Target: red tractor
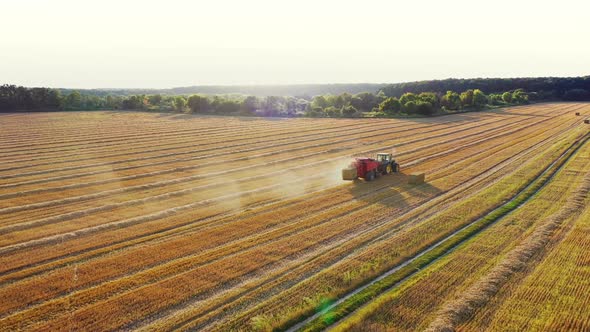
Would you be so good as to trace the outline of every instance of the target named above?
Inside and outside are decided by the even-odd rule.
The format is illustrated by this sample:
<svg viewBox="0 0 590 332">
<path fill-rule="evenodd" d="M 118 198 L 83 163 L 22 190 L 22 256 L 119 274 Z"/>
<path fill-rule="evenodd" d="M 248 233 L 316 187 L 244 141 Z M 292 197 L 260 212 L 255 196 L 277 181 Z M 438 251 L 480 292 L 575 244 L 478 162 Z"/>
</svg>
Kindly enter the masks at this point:
<svg viewBox="0 0 590 332">
<path fill-rule="evenodd" d="M 389 174 L 395 172 L 399 172 L 399 165 L 393 158 L 392 154 L 388 153 L 377 153 L 376 159 L 368 158 L 357 158 L 351 163 L 349 167 L 342 170 L 342 174 L 343 180 L 355 180 L 361 177 L 367 181 L 373 181 L 377 176 Z"/>
</svg>

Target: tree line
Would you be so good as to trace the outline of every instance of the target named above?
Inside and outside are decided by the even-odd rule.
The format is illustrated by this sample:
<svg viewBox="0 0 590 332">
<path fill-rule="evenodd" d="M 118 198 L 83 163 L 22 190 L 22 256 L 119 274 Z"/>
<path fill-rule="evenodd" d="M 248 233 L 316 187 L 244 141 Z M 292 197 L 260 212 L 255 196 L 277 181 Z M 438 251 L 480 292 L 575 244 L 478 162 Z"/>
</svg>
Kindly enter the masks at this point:
<svg viewBox="0 0 590 332">
<path fill-rule="evenodd" d="M 448 90 L 445 94 L 430 92 L 424 92 L 417 94 L 410 92 L 402 94 L 400 98 L 394 97 L 389 97 L 379 104 L 378 111 L 383 114 L 388 115 L 425 115 L 427 116 L 442 112 L 455 111 L 469 109 L 482 109 L 488 107 L 518 105 L 529 103 L 529 95 L 522 89 L 500 93 L 494 93 L 487 95 L 482 91 L 478 89 L 469 89 L 460 93 Z"/>
<path fill-rule="evenodd" d="M 530 101 L 549 100 L 564 100 L 579 101 L 590 100 L 590 86 L 586 86 L 590 79 L 586 78 L 534 79 L 487 79 L 430 81 L 406 83 L 385 87 L 377 93 L 370 92 L 330 94 L 321 94 L 313 97 L 305 96 L 260 96 L 237 94 L 211 95 L 198 94 L 184 95 L 150 94 L 116 95 L 89 94 L 74 90 L 69 91 L 46 88 L 30 88 L 12 85 L 0 85 L 0 111 L 34 111 L 115 109 L 204 114 L 259 116 L 355 117 L 366 116 L 405 116 L 422 115 L 427 116 L 440 113 L 489 107 L 522 104 Z M 452 89 L 440 90 L 441 88 L 469 86 L 467 89 Z M 470 84 L 477 86 L 488 86 L 491 90 L 473 88 Z M 538 90 L 530 90 L 522 88 L 517 84 L 521 84 Z M 504 86 L 517 88 L 505 90 L 497 90 Z"/>
<path fill-rule="evenodd" d="M 507 105 L 528 102 L 528 95 L 521 90 L 499 94 L 485 95 L 480 89 L 470 90 L 459 93 L 449 91 L 445 94 L 426 92 L 416 94 L 409 92 L 398 97 L 387 97 L 382 91 L 378 93 L 363 92 L 355 94 L 345 93 L 337 95 L 319 95 L 312 98 L 273 96 L 262 97 L 238 95 L 193 95 L 187 96 L 179 95 L 143 94 L 124 96 L 107 96 L 87 95 L 75 90 L 63 96 L 58 90 L 43 88 L 28 88 L 5 85 L 0 88 L 0 106 L 3 111 L 20 110 L 84 110 L 117 109 L 168 112 L 183 112 L 199 114 L 246 115 L 255 116 L 280 116 L 293 117 L 297 116 L 320 117 L 358 117 L 371 111 L 374 116 L 403 115 L 431 115 L 443 110 L 452 111 L 474 107 L 479 108 L 489 105 Z"/>
<path fill-rule="evenodd" d="M 477 89 L 491 93 L 499 93 L 521 89 L 527 92 L 531 100 L 560 100 L 583 101 L 590 101 L 590 76 L 582 77 L 552 77 L 530 78 L 492 78 L 458 79 L 432 80 L 391 84 L 380 89 L 389 97 L 400 97 L 405 93 L 410 92 L 415 94 L 419 94 L 423 92 L 445 93 L 447 91 L 465 91 L 469 89 Z"/>
<path fill-rule="evenodd" d="M 0 88 L 0 111 L 36 110 L 56 110 L 61 109 L 63 98 L 58 90 L 46 88 L 29 88 L 13 85 L 2 85 Z"/>
<path fill-rule="evenodd" d="M 30 88 L 12 85 L 1 85 L 0 90 L 0 111 L 36 111 L 122 109 L 167 112 L 182 112 L 208 114 L 223 114 L 265 116 L 301 116 L 305 115 L 314 116 L 340 116 L 344 114 L 351 116 L 363 110 L 370 110 L 378 105 L 385 97 L 382 93 L 378 96 L 372 93 L 361 93 L 353 95 L 346 93 L 339 95 L 323 95 L 312 97 L 271 96 L 261 97 L 237 94 L 217 95 L 166 95 L 160 94 L 108 95 L 86 94 L 73 90 L 62 94 L 61 90 L 46 88 Z"/>
</svg>

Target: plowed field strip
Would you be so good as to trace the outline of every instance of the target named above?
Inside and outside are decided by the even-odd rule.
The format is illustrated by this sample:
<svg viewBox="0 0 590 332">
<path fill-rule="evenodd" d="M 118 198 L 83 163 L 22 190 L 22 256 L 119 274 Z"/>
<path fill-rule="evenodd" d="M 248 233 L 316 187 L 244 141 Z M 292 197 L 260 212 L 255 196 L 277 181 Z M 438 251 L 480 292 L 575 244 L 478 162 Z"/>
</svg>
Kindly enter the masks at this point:
<svg viewBox="0 0 590 332">
<path fill-rule="evenodd" d="M 302 298 L 299 296 L 304 296 L 305 293 L 309 293 L 306 291 L 302 290 L 307 288 L 296 287 L 296 288 L 289 291 L 290 294 L 288 294 L 282 295 L 283 299 L 286 295 L 286 298 L 291 298 L 295 299 L 294 295 L 297 294 L 296 298 Z M 280 312 L 277 306 L 279 306 L 278 302 L 274 301 L 273 305 L 269 303 L 270 306 L 267 308 L 275 308 L 277 313 L 280 314 Z M 329 281 L 325 280 L 324 283 L 319 283 L 325 286 L 323 287 L 327 287 L 327 285 L 333 284 L 332 282 L 328 283 L 325 283 Z M 362 260 L 364 262 L 371 261 L 368 257 Z M 294 292 L 304 292 L 301 294 L 293 293 Z M 283 304 L 279 304 L 281 305 L 285 305 L 283 300 Z M 379 252 L 383 252 L 381 251 L 376 251 Z M 305 287 L 309 287 L 309 284 L 308 286 Z"/>
<path fill-rule="evenodd" d="M 450 298 L 476 295 L 484 289 L 488 290 L 490 296 L 497 284 L 506 283 L 509 279 L 495 279 L 498 283 L 490 286 L 473 288 L 472 282 L 489 271 L 498 262 L 497 257 L 503 257 L 523 241 L 527 241 L 531 233 L 537 232 L 538 224 L 543 225 L 543 221 L 558 210 L 569 199 L 568 194 L 582 183 L 580 173 L 570 173 L 569 169 L 588 169 L 588 146 L 587 143 L 564 167 L 539 194 L 512 214 L 504 218 L 498 225 L 494 225 L 429 268 L 419 283 L 408 282 L 407 286 L 396 292 L 391 292 L 352 317 L 351 322 L 343 322 L 343 329 L 348 330 L 353 324 L 354 330 L 359 331 L 365 326 L 384 316 L 389 318 L 382 327 L 397 330 L 424 330 L 440 306 Z M 461 313 L 461 318 L 467 318 L 465 306 L 466 301 L 452 307 L 457 309 L 456 313 Z M 467 303 L 477 305 L 481 298 L 475 298 Z M 411 312 L 405 309 L 412 307 Z"/>
<path fill-rule="evenodd" d="M 63 215 L 42 219 L 35 222 L 31 221 L 24 224 L 20 224 L 12 226 L 5 226 L 1 231 L 5 233 L 19 230 L 28 229 L 33 226 L 51 224 L 55 222 L 62 222 L 70 218 L 82 217 L 89 214 L 94 214 L 95 216 L 97 212 L 109 211 L 113 208 L 121 208 L 130 206 L 133 202 L 122 202 L 120 203 L 112 204 L 109 206 L 101 206 L 85 211 L 79 211 L 73 212 L 68 215 Z M 183 194 L 192 194 L 190 198 L 191 200 L 195 199 L 193 189 L 185 189 L 187 190 L 182 190 L 175 194 L 171 192 L 166 193 L 159 196 L 147 197 L 137 201 L 135 204 L 144 204 L 153 201 L 161 200 L 163 198 L 174 197 Z M 35 238 L 44 233 L 36 228 L 34 234 Z M 209 193 L 202 196 L 206 197 L 216 197 Z M 304 169 L 310 166 L 310 165 L 297 166 Z M 142 209 L 143 213 L 147 211 L 145 205 Z M 83 225 L 79 222 L 76 222 L 76 227 Z M 195 203 L 191 203 L 187 206 L 196 206 Z M 22 231 L 18 238 L 23 238 Z M 256 182 L 251 185 L 256 186 Z M 278 171 L 280 173 L 285 171 Z M 246 190 L 250 190 L 247 187 Z M 163 212 L 166 210 L 160 210 Z M 175 208 L 179 209 L 180 207 Z"/>
<path fill-rule="evenodd" d="M 53 201 L 41 203 L 36 203 L 24 205 L 20 205 L 10 208 L 0 209 L 0 213 L 12 213 L 33 208 L 44 208 L 57 205 L 61 203 L 66 203 L 69 201 L 78 201 L 85 200 L 84 196 L 74 197 L 69 193 L 69 198 L 63 199 L 58 199 Z M 120 189 L 107 191 L 103 193 L 99 193 L 87 195 L 88 198 L 92 197 L 94 198 L 108 195 L 109 197 L 113 198 L 112 195 L 118 192 L 128 192 L 134 190 L 134 188 L 143 189 L 153 189 L 158 185 L 155 183 L 148 185 L 140 185 L 135 187 L 129 186 Z M 181 178 L 171 181 L 167 181 L 166 184 L 171 183 L 182 183 L 186 188 L 188 185 L 187 181 L 194 179 L 200 180 L 207 177 L 201 175 L 197 176 Z M 485 135 L 490 135 L 495 132 L 489 130 L 485 131 Z M 328 155 L 326 151 L 320 151 L 319 154 L 323 156 Z M 148 195 L 153 196 L 154 195 L 154 191 L 150 190 Z M 247 179 L 236 178 L 238 182 Z M 502 129 L 510 128 L 512 126 L 504 126 Z M 254 175 L 250 173 L 246 177 L 251 177 Z M 171 189 L 168 189 L 165 193 L 169 194 Z M 408 152 L 403 152 L 398 155 L 404 155 Z M 209 173 L 207 176 L 217 174 L 215 173 Z M 242 169 L 238 168 L 231 171 L 237 171 Z M 287 170 L 295 169 L 299 167 L 294 167 Z M 250 166 L 247 168 L 255 168 L 255 166 Z M 217 183 L 217 185 L 222 185 L 225 183 Z M 292 154 L 289 150 L 286 154 Z M 221 174 L 227 174 L 224 170 Z M 207 186 L 216 185 L 216 184 L 205 185 Z M 192 191 L 196 188 L 190 187 Z M 237 167 L 237 160 L 233 160 L 235 161 Z M 278 172 L 284 172 L 284 169 Z M 26 218 L 30 220 L 30 216 Z M 469 143 L 474 145 L 474 142 Z M 272 176 L 272 173 L 267 175 Z M 280 162 L 287 162 L 285 160 Z M 277 163 L 276 162 L 269 162 L 271 163 Z M 236 183 L 233 179 L 232 182 Z M 401 145 L 395 145 L 398 147 Z M 317 155 L 319 153 L 313 153 Z M 464 144 L 460 146 L 465 146 Z"/>
<path fill-rule="evenodd" d="M 453 121 L 449 120 L 443 121 L 433 124 L 430 125 L 433 126 L 443 125 L 447 123 L 452 123 L 463 122 L 466 120 L 462 119 L 461 119 Z M 419 124 L 424 124 L 420 122 L 419 122 L 415 124 L 407 124 L 396 122 L 392 122 L 400 126 L 416 126 Z M 493 114 L 486 114 L 485 118 L 499 118 L 496 116 L 491 115 Z M 91 157 L 92 160 L 98 156 L 94 153 Z M 27 165 L 23 167 L 26 167 L 30 165 L 30 160 L 27 160 Z M 52 158 L 52 162 L 56 163 L 56 158 Z M 272 137 L 275 135 L 268 135 L 264 137 Z M 80 154 L 73 155 L 77 157 L 80 156 L 78 155 Z M 67 162 L 72 163 L 72 159 Z M 550 111 L 554 108 L 550 108 L 548 110 Z M 481 121 L 481 119 L 478 120 L 473 122 Z M 176 147 L 176 149 L 182 148 L 180 147 Z M 533 114 L 531 114 L 531 116 L 536 116 Z M 193 145 L 189 146 L 187 147 L 193 147 Z M 501 118 L 507 118 L 505 117 L 498 117 Z M 421 129 L 421 126 L 417 127 Z M 52 157 L 48 157 L 46 158 L 50 158 Z"/>
<path fill-rule="evenodd" d="M 481 151 L 474 150 L 474 153 L 470 156 L 475 156 L 480 155 L 486 152 L 485 150 Z M 455 163 L 450 163 L 445 167 L 438 167 L 438 171 L 445 169 L 451 166 L 452 164 L 453 166 L 458 162 L 453 162 Z M 429 178 L 434 179 L 438 178 L 436 174 L 432 174 L 434 175 L 429 176 Z M 387 184 L 385 187 L 380 187 L 375 189 L 381 190 L 385 188 L 387 188 Z M 330 195 L 330 196 L 334 194 L 329 193 L 325 195 L 327 196 Z M 513 141 L 513 143 L 517 143 L 515 142 Z M 491 150 L 490 153 L 492 152 Z"/>
<path fill-rule="evenodd" d="M 293 128 L 279 128 L 271 130 L 259 131 L 249 132 L 237 132 L 233 130 L 228 130 L 229 133 L 217 135 L 208 135 L 204 132 L 203 136 L 208 140 L 216 141 L 216 138 L 224 138 L 224 142 L 236 142 L 246 140 L 252 140 L 251 144 L 261 139 L 271 138 L 275 137 L 279 134 L 286 133 L 312 132 L 324 129 L 322 126 L 314 125 L 312 126 L 301 126 L 300 131 L 294 131 Z M 116 148 L 130 152 L 138 145 L 140 147 L 145 147 L 147 142 L 125 142 L 125 144 L 108 143 L 104 145 L 98 144 L 93 144 L 93 148 L 85 148 L 83 155 L 92 152 L 92 156 L 97 157 L 102 157 L 101 153 L 111 153 L 118 150 Z M 59 154 L 55 157 L 54 155 L 42 157 L 26 159 L 13 159 L 7 160 L 12 163 L 19 162 L 27 162 L 52 158 L 55 159 L 72 156 L 77 157 L 81 153 L 64 154 L 62 153 L 73 149 L 63 149 L 59 150 L 53 150 L 43 151 L 46 153 Z M 179 139 L 175 136 L 170 140 L 165 143 L 146 145 L 150 147 L 163 147 L 171 145 L 177 141 L 186 143 L 188 138 L 198 139 L 200 135 L 186 135 L 187 138 L 183 138 L 181 134 Z M 3 157 L 3 161 L 15 156 L 26 155 L 32 155 L 24 152 L 22 154 L 14 155 L 7 154 Z M 163 141 L 159 137 L 146 136 L 150 141 L 159 142 Z M 199 143 L 198 141 L 189 146 L 197 146 L 204 145 L 207 143 Z M 362 126 L 360 122 L 349 126 Z M 233 139 L 226 140 L 229 135 Z M 332 128 L 340 128 L 336 126 Z M 165 148 L 163 150 L 171 150 Z M 402 123 L 401 125 L 408 125 Z"/>
<path fill-rule="evenodd" d="M 114 183 L 118 187 L 125 178 L 114 178 L 116 179 L 111 179 L 86 183 L 78 183 L 71 185 L 67 185 L 59 187 L 52 187 L 34 190 L 14 192 L 9 194 L 1 195 L 0 196 L 5 199 L 13 197 L 20 197 L 33 194 L 42 194 L 48 192 L 52 192 L 59 190 L 87 187 L 93 185 L 108 183 Z M 156 171 L 148 173 L 145 173 L 126 177 L 129 179 L 138 179 L 149 176 L 164 174 L 169 174 L 175 172 L 199 168 L 199 166 L 187 166 L 182 168 L 178 167 L 171 170 Z M 257 168 L 257 165 L 250 165 L 250 166 L 222 172 L 233 172 L 240 170 L 251 169 Z M 390 147 L 400 147 L 411 143 L 406 141 L 405 143 L 390 145 Z M 201 175 L 193 176 L 193 178 L 204 178 L 213 174 L 207 174 L 207 176 Z M 416 142 L 426 140 L 431 138 L 427 137 L 426 138 L 414 140 Z M 293 158 L 293 160 L 300 159 L 303 157 L 298 156 Z M 327 151 L 312 154 L 310 155 L 318 155 Z M 282 162 L 285 162 L 290 159 L 283 159 Z M 178 178 L 174 178 L 173 182 L 179 180 Z M 278 164 L 278 161 L 274 161 L 273 164 Z M 476 131 L 473 135 L 479 135 Z M 138 183 L 143 185 L 143 181 Z M 217 172 L 216 174 L 220 174 L 221 172 Z M 92 191 L 96 193 L 96 189 Z M 442 133 L 440 136 L 444 136 Z M 71 194 L 67 195 L 71 197 Z M 14 205 L 20 205 L 19 203 Z M 336 156 L 338 156 L 336 152 Z"/>
<path fill-rule="evenodd" d="M 514 192 L 582 132 L 581 119 L 569 112 L 587 109 L 585 104 L 548 104 L 489 112 L 416 121 L 360 120 L 281 120 L 272 125 L 257 124 L 235 136 L 229 133 L 241 123 L 232 121 L 226 127 L 216 119 L 198 137 L 202 124 L 184 125 L 190 120 L 141 123 L 142 114 L 133 115 L 134 128 L 146 127 L 146 132 L 126 132 L 122 116 L 102 123 L 115 129 L 98 142 L 103 131 L 88 132 L 80 145 L 72 140 L 76 124 L 89 128 L 108 113 L 81 116 L 66 123 L 44 114 L 36 125 L 42 130 L 72 134 L 62 143 L 49 139 L 34 149 L 37 166 L 27 167 L 24 157 L 0 157 L 0 163 L 23 159 L 0 175 L 0 200 L 0 233 L 0 299 L 0 325 L 12 329 L 63 329 L 65 320 L 74 329 L 251 329 L 251 318 L 272 318 L 272 326 L 281 326 L 304 311 L 312 309 L 321 296 L 340 293 L 421 249 L 421 243 L 464 224 L 444 218 L 460 201 L 482 196 L 482 212 Z M 393 149 L 405 171 L 427 171 L 428 185 L 414 187 L 405 184 L 405 174 L 387 177 L 370 184 L 334 186 L 342 151 L 352 154 Z M 30 116 L 11 119 L 9 151 L 16 153 L 17 123 Z M 237 149 L 231 169 L 215 158 Z M 126 157 L 115 143 L 136 137 Z M 338 280 L 348 270 L 356 276 L 348 287 Z M 490 185 L 502 188 L 495 197 L 486 196 Z M 189 143 L 188 139 L 203 139 L 201 148 Z M 160 128 L 165 132 L 161 137 L 149 137 Z M 479 210 L 465 213 L 466 218 L 474 218 Z M 252 134 L 271 138 L 248 139 Z M 381 263 L 364 271 L 365 264 Z M 174 125 L 180 134 L 172 136 Z"/>
<path fill-rule="evenodd" d="M 348 138 L 354 134 L 360 134 L 360 136 L 354 136 L 353 139 L 361 139 L 369 137 L 374 137 L 382 130 L 389 134 L 406 132 L 417 128 L 402 130 L 391 130 L 398 127 L 386 126 L 383 128 L 375 128 L 373 126 L 372 130 L 368 131 L 362 128 L 358 130 L 354 130 L 348 129 L 344 130 L 340 130 L 334 134 L 327 130 L 316 134 L 292 135 L 275 139 L 270 142 L 261 142 L 262 146 L 253 146 L 249 143 L 242 143 L 237 146 L 248 146 L 248 149 L 232 150 L 231 155 L 238 153 L 257 151 L 269 148 L 283 147 L 295 144 L 300 144 L 312 142 L 316 143 L 323 140 L 328 141 L 332 138 L 343 138 L 342 132 L 346 133 Z M 1 176 L 2 179 L 8 179 L 38 175 L 44 175 L 51 172 L 53 176 L 57 172 L 82 169 L 99 166 L 107 166 L 122 163 L 128 163 L 132 161 L 140 161 L 154 159 L 159 159 L 168 156 L 176 158 L 181 155 L 193 154 L 197 154 L 194 160 L 207 158 L 210 162 L 216 157 L 227 156 L 227 151 L 220 152 L 217 148 L 209 146 L 205 149 L 199 150 L 194 150 L 194 145 L 189 145 L 190 151 L 186 153 L 181 153 L 175 149 L 174 153 L 149 157 L 144 157 L 133 159 L 128 158 L 121 161 L 111 161 L 102 163 L 87 165 L 71 166 L 71 161 L 68 167 L 43 169 L 32 172 L 20 172 L 10 175 Z M 198 153 L 206 152 L 215 151 L 219 153 L 203 155 Z M 118 169 L 110 167 L 107 169 L 113 172 Z M 225 145 L 223 149 L 234 147 Z M 280 143 L 275 143 L 278 141 L 287 141 Z M 410 135 L 403 135 L 402 137 L 407 137 Z M 9 184 L 1 187 L 9 187 Z M 444 131 L 445 127 L 439 129 Z M 350 141 L 350 138 L 343 141 Z M 503 120 L 494 120 L 498 122 Z M 434 130 L 431 126 L 428 128 Z M 19 185 L 17 183 L 12 185 Z"/>
<path fill-rule="evenodd" d="M 154 145 L 146 146 L 145 150 L 134 152 L 128 150 L 124 153 L 111 154 L 104 156 L 100 156 L 93 154 L 88 157 L 80 158 L 80 154 L 75 154 L 76 160 L 61 161 L 57 158 L 51 158 L 52 162 L 47 162 L 36 165 L 39 166 L 53 166 L 62 163 L 67 163 L 68 167 L 63 167 L 59 170 L 77 169 L 87 167 L 113 164 L 132 161 L 152 159 L 171 156 L 179 156 L 183 155 L 216 151 L 220 148 L 229 149 L 239 147 L 247 147 L 252 150 L 254 145 L 259 148 L 285 145 L 292 143 L 312 142 L 316 139 L 321 138 L 327 138 L 323 135 L 330 133 L 335 137 L 339 137 L 338 132 L 343 132 L 348 133 L 351 129 L 343 130 L 340 127 L 335 129 L 324 132 L 320 130 L 316 133 L 300 134 L 300 130 L 297 135 L 288 135 L 276 137 L 278 135 L 271 135 L 263 141 L 245 142 L 239 139 L 235 140 L 226 140 L 212 144 L 205 144 L 206 148 L 196 149 L 197 144 L 184 141 L 174 144 L 185 144 L 171 147 L 153 149 L 159 145 Z M 407 132 L 413 129 L 403 128 L 399 124 L 389 123 L 372 126 L 372 130 L 391 130 L 394 132 Z M 121 160 L 111 160 L 107 162 L 88 164 L 77 164 L 79 161 L 94 160 L 105 157 L 123 157 Z M 3 170 L 14 170 L 26 168 L 33 166 L 29 161 L 24 166 L 18 167 L 14 166 Z M 23 172 L 15 173 L 12 175 L 21 173 L 34 175 L 43 170 L 25 173 Z M 365 134 L 372 131 L 356 129 L 361 134 Z M 128 158 L 135 154 L 145 154 L 138 158 Z M 174 152 L 162 154 L 163 151 L 172 151 Z M 436 128 L 436 126 L 424 126 L 431 128 Z M 230 145 L 228 141 L 237 142 Z M 10 175 L 6 175 L 5 178 L 10 178 Z M 214 144 L 222 144 L 218 147 Z M 277 142 L 286 141 L 279 144 Z"/>
<path fill-rule="evenodd" d="M 288 237 L 281 241 L 267 245 L 254 247 L 250 252 L 245 252 L 235 257 L 212 263 L 211 266 L 205 266 L 188 270 L 169 279 L 160 280 L 155 286 L 149 286 L 142 282 L 142 286 L 132 292 L 120 294 L 104 302 L 98 302 L 92 305 L 77 310 L 76 321 L 90 322 L 85 318 L 89 312 L 102 312 L 114 328 L 131 317 L 140 317 L 137 313 L 157 312 L 186 297 L 189 290 L 193 298 L 207 298 L 212 290 L 216 289 L 220 290 L 236 282 L 235 277 L 240 276 L 238 280 L 250 277 L 258 271 L 269 269 L 276 270 L 280 261 L 287 259 L 291 260 L 301 254 L 313 250 L 326 241 L 343 235 L 336 235 L 348 229 L 352 231 L 361 229 L 371 224 L 358 224 L 351 227 L 351 220 L 357 220 L 355 213 L 347 215 L 344 219 L 320 229 L 310 228 L 296 236 Z M 141 304 L 136 302 L 131 303 L 132 299 L 143 297 L 142 294 L 160 295 L 158 303 Z M 134 311 L 126 311 L 125 320 L 117 318 L 112 313 L 132 307 Z M 168 285 L 177 285 L 176 291 L 172 293 Z M 221 276 L 213 271 L 225 271 Z M 239 265 L 235 260 L 244 262 Z M 187 287 L 178 287 L 179 283 Z M 247 260 L 251 264 L 244 264 Z M 166 297 L 161 296 L 166 292 Z M 219 280 L 222 275 L 224 279 Z M 211 288 L 216 284 L 216 288 Z M 256 257 L 255 261 L 251 260 Z"/>
<path fill-rule="evenodd" d="M 384 235 L 376 238 L 377 241 L 380 237 L 381 238 L 388 237 L 392 235 L 392 234 L 387 235 L 387 234 Z M 272 286 L 275 287 L 276 287 L 276 285 Z M 335 253 L 330 254 L 332 255 Z M 224 311 L 225 313 L 225 308 Z M 382 232 L 381 234 L 383 234 Z"/>
</svg>

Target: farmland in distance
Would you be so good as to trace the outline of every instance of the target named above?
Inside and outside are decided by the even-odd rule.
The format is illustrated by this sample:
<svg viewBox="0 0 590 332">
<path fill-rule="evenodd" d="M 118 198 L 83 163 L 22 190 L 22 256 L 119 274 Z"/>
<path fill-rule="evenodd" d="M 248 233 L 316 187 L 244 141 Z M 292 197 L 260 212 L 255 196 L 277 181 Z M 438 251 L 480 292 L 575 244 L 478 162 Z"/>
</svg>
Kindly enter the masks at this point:
<svg viewBox="0 0 590 332">
<path fill-rule="evenodd" d="M 297 328 L 322 329 L 333 323 L 339 330 L 409 330 L 454 328 L 459 330 L 554 329 L 567 323 L 574 329 L 590 329 L 586 304 L 556 296 L 549 288 L 557 283 L 561 292 L 575 298 L 588 293 L 588 273 L 588 225 L 587 196 L 590 166 L 590 145 L 586 144 L 589 126 L 582 123 L 590 113 L 589 103 L 545 103 L 525 106 L 428 118 L 406 119 L 303 119 L 219 117 L 131 112 L 84 112 L 0 114 L 0 331 L 29 330 L 200 330 L 211 331 L 288 329 L 303 321 Z M 409 272 L 391 287 L 384 287 L 365 299 L 356 299 L 353 292 L 457 234 L 528 190 L 531 194 L 512 212 L 477 229 L 420 266 L 421 273 Z M 378 152 L 393 152 L 402 172 L 368 181 L 342 182 L 340 171 L 353 156 L 372 155 Z M 414 172 L 426 172 L 426 184 L 408 185 L 407 176 Z M 480 292 L 498 274 L 504 279 L 490 294 Z M 348 296 L 356 301 L 346 311 L 336 301 Z M 563 315 L 545 311 L 534 303 L 548 303 Z M 479 301 L 476 311 L 464 306 L 475 299 Z M 541 311 L 539 320 L 525 319 Z M 325 309 L 315 320 L 304 320 Z M 455 308 L 465 315 L 454 316 Z"/>
</svg>

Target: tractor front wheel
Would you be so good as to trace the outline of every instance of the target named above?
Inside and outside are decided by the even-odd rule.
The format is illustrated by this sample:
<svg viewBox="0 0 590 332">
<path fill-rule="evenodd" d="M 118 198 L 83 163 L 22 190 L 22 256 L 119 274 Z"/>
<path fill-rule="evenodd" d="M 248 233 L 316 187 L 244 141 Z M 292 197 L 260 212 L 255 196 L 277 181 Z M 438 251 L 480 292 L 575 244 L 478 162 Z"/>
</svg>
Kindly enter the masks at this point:
<svg viewBox="0 0 590 332">
<path fill-rule="evenodd" d="M 392 173 L 393 171 L 392 165 L 391 164 L 387 164 L 385 173 L 388 174 Z"/>
</svg>

